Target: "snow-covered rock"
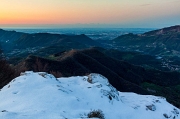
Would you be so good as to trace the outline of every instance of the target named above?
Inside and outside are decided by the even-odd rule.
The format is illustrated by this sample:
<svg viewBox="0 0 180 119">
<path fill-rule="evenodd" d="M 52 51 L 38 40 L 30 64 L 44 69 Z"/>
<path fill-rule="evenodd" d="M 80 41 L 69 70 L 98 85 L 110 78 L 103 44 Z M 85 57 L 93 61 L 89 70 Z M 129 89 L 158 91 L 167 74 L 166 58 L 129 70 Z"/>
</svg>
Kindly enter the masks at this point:
<svg viewBox="0 0 180 119">
<path fill-rule="evenodd" d="M 105 119 L 168 119 L 180 119 L 180 110 L 175 107 L 167 102 L 165 98 L 148 95 L 140 95 L 133 93 L 125 93 L 117 91 L 113 86 L 111 86 L 106 78 L 98 74 L 91 74 L 88 76 L 80 76 L 65 78 L 59 78 L 57 79 L 53 76 L 49 74 L 42 72 L 37 73 L 31 72 L 20 73 L 22 74 L 13 80 L 0 91 L 0 119 L 83 119 L 87 119 L 90 112 L 97 111 L 102 111 L 101 113 Z"/>
</svg>

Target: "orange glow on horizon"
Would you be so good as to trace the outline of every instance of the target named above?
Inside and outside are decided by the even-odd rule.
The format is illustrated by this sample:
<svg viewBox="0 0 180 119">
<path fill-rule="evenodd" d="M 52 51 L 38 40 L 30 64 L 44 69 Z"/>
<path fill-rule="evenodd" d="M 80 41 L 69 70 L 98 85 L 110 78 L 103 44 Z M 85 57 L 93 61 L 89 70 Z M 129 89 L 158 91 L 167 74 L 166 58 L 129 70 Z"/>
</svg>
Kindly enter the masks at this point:
<svg viewBox="0 0 180 119">
<path fill-rule="evenodd" d="M 61 0 L 6 0 L 0 0 L 0 24 L 57 24 L 88 24 L 92 23 L 99 24 L 97 23 L 106 24 L 132 24 L 136 23 L 137 24 L 147 20 L 147 24 L 151 20 L 157 19 L 157 23 L 161 21 L 158 21 L 160 17 L 168 17 L 172 15 L 180 21 L 179 15 L 180 11 L 179 6 L 180 6 L 180 2 L 168 2 L 168 0 L 139 0 L 132 2 L 124 0 L 118 1 L 120 0 L 103 0 L 105 1 L 97 0 L 86 0 L 88 1 L 80 0 L 70 0 L 72 1 L 66 0 L 67 1 Z"/>
</svg>

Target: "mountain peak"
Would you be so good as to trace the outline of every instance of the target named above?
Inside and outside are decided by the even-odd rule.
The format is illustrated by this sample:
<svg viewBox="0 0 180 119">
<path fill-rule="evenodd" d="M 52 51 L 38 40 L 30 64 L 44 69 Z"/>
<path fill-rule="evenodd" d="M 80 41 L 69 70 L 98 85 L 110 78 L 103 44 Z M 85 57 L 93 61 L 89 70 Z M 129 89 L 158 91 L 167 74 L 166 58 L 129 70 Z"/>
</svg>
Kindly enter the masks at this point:
<svg viewBox="0 0 180 119">
<path fill-rule="evenodd" d="M 148 95 L 140 95 L 133 93 L 123 93 L 118 91 L 109 83 L 107 78 L 99 74 L 93 73 L 87 76 L 80 76 L 65 78 L 60 78 L 56 79 L 53 75 L 43 72 L 39 72 L 35 73 L 30 71 L 23 73 L 18 77 L 13 80 L 0 91 L 0 117 L 4 119 L 25 119 L 39 118 L 54 119 L 62 119 L 66 118 L 71 119 L 89 118 L 94 112 L 100 112 L 102 119 L 117 119 L 121 118 L 124 119 L 128 118 L 135 119 L 144 119 L 142 118 L 151 119 L 162 119 L 160 118 L 180 119 L 179 114 L 180 110 L 176 108 L 167 102 L 166 102 L 165 98 Z M 98 116 L 92 116 L 95 118 Z"/>
<path fill-rule="evenodd" d="M 168 27 L 156 30 L 144 33 L 144 35 L 160 35 L 174 33 L 180 33 L 180 25 L 176 25 L 174 26 Z"/>
</svg>

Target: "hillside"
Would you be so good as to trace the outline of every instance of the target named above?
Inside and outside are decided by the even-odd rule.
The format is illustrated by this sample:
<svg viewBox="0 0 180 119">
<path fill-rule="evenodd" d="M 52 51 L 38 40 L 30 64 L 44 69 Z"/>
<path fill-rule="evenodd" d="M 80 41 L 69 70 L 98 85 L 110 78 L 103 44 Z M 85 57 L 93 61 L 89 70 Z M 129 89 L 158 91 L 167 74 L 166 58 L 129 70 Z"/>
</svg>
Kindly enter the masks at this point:
<svg viewBox="0 0 180 119">
<path fill-rule="evenodd" d="M 78 50 L 71 50 L 67 52 L 62 52 L 53 56 L 55 57 L 50 57 L 50 59 L 47 59 L 35 56 L 30 56 L 16 66 L 16 69 L 23 71 L 30 70 L 38 72 L 44 71 L 53 74 L 58 77 L 66 76 L 64 77 L 75 76 L 79 76 L 85 75 L 91 73 L 98 73 L 103 75 L 108 78 L 111 84 L 120 91 L 131 92 L 135 92 L 141 94 L 147 94 L 160 95 L 166 97 L 168 101 L 172 103 L 178 107 L 180 106 L 179 102 L 180 98 L 179 94 L 180 90 L 179 91 L 180 79 L 180 73 L 176 72 L 165 72 L 154 69 L 146 69 L 140 66 L 136 66 L 123 61 L 118 60 L 114 58 L 110 57 L 95 49 L 91 48 L 92 49 Z"/>
<path fill-rule="evenodd" d="M 8 31 L 1 29 L 0 30 L 0 42 L 2 47 L 4 51 L 9 51 L 7 52 L 11 51 L 12 48 L 14 48 L 14 46 L 13 42 L 18 39 L 23 35 L 26 33 L 24 33 L 13 31 Z"/>
<path fill-rule="evenodd" d="M 88 56 L 84 54 L 78 53 L 74 55 L 76 56 L 71 55 L 66 57 L 66 56 L 61 59 L 55 60 L 51 60 L 38 57 L 34 56 L 29 56 L 26 60 L 22 62 L 18 65 L 16 66 L 18 70 L 19 69 L 32 70 L 37 72 L 41 71 L 45 71 L 56 75 L 58 77 L 64 76 L 66 77 L 73 76 L 84 75 L 95 72 L 98 73 L 100 73 L 104 75 L 109 78 L 110 78 L 110 83 L 115 86 L 118 90 L 130 91 L 133 90 L 143 94 L 147 94 L 147 91 L 146 91 L 142 89 L 136 84 L 130 83 L 130 82 L 123 79 L 115 72 L 94 59 L 89 56 Z"/>
<path fill-rule="evenodd" d="M 89 118 L 110 119 L 130 119 L 167 119 L 165 118 L 174 119 L 180 119 L 179 114 L 180 110 L 170 104 L 162 97 L 157 97 L 149 95 L 140 95 L 133 93 L 123 93 L 118 91 L 113 87 L 109 83 L 107 79 L 101 75 L 97 74 L 91 74 L 87 76 L 63 78 L 59 78 L 57 79 L 53 76 L 49 74 L 43 72 L 37 73 L 30 72 L 26 72 L 21 74 L 21 76 L 16 78 L 2 89 L 0 92 L 0 118 L 7 119 L 13 118 L 14 119 L 30 119 L 35 118 L 42 119 L 46 118 L 47 119 L 79 119 L 83 118 L 85 119 Z"/>
<path fill-rule="evenodd" d="M 144 35 L 148 35 L 146 36 L 151 35 L 160 35 L 165 34 L 163 35 L 167 34 L 171 34 L 171 35 L 176 33 L 180 33 L 180 25 L 175 25 L 177 26 L 168 27 L 156 30 L 144 33 Z"/>
<path fill-rule="evenodd" d="M 14 41 L 18 39 L 24 34 L 26 33 L 24 33 L 13 31 L 8 31 L 1 29 L 0 30 L 0 41 L 3 42 L 10 42 Z"/>
<path fill-rule="evenodd" d="M 70 43 L 73 42 L 89 46 L 100 46 L 100 44 L 95 41 L 94 41 L 85 35 L 81 34 L 83 35 L 62 35 L 58 34 L 42 33 L 38 33 L 34 34 L 26 34 L 22 36 L 18 39 L 15 42 L 17 48 L 35 47 L 44 47 L 60 44 Z"/>
<path fill-rule="evenodd" d="M 76 49 L 80 49 L 87 48 L 95 46 L 99 46 L 99 47 L 103 46 L 99 42 L 95 41 L 83 34 L 79 35 L 69 35 L 61 34 L 41 33 L 34 33 L 32 34 L 19 32 L 13 31 L 8 31 L 0 29 L 0 43 L 4 52 L 4 53 L 7 58 L 8 59 L 17 60 L 18 63 L 18 60 L 26 57 L 30 54 L 33 54 L 43 56 L 47 56 L 51 54 L 60 52 L 65 50 Z"/>
<path fill-rule="evenodd" d="M 115 49 L 107 49 L 99 47 L 94 47 L 94 48 L 108 56 L 119 60 L 128 62 L 128 63 L 136 65 L 141 66 L 144 68 L 149 69 L 157 69 L 163 71 L 170 71 L 168 67 L 165 67 L 161 60 L 160 61 L 160 57 L 155 56 L 141 53 L 140 52 L 128 51 L 122 51 Z"/>
<path fill-rule="evenodd" d="M 132 33 L 120 36 L 112 40 L 110 43 L 110 41 L 106 44 L 111 44 L 110 46 L 119 50 L 128 51 L 135 51 L 140 52 L 146 54 L 152 55 L 160 58 L 159 60 L 163 63 L 164 67 L 168 68 L 171 71 L 180 71 L 180 47 L 180 26 L 178 25 L 176 26 L 174 26 L 156 30 L 152 31 L 142 34 L 132 34 Z"/>
<path fill-rule="evenodd" d="M 117 38 L 113 40 L 114 45 L 115 45 L 121 49 L 122 47 L 126 47 L 124 48 L 127 49 L 129 48 L 129 50 L 134 51 L 132 50 L 140 51 L 151 54 L 155 55 L 166 56 L 175 56 L 173 55 L 179 56 L 178 53 L 178 52 L 180 49 L 180 31 L 179 33 L 180 26 L 175 26 L 167 28 L 166 28 L 149 32 L 142 34 L 138 35 L 134 34 L 128 34 L 120 36 Z"/>
</svg>

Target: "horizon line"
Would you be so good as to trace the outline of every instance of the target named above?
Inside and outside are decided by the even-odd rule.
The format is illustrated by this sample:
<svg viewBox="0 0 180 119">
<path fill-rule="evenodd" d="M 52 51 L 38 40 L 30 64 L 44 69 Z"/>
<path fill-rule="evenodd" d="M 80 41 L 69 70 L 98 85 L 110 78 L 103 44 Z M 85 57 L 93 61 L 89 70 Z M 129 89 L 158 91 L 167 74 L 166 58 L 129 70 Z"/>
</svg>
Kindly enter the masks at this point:
<svg viewBox="0 0 180 119">
<path fill-rule="evenodd" d="M 163 28 L 161 27 L 149 27 L 145 25 L 144 24 L 142 28 L 142 25 L 137 26 L 139 25 L 137 25 L 133 26 L 135 25 L 119 24 L 99 24 L 91 23 L 89 24 L 0 24 L 0 28 L 11 29 L 54 29 L 69 28 L 133 28 L 131 29 L 136 28 L 141 28 L 145 29 L 145 28 L 150 29 Z M 168 26 L 163 26 L 166 27 Z"/>
<path fill-rule="evenodd" d="M 168 25 L 160 26 L 152 27 L 154 26 L 149 27 L 148 25 L 134 25 L 128 24 L 130 25 L 126 24 L 102 24 L 96 23 L 98 24 L 94 23 L 84 24 L 76 23 L 78 24 L 0 24 L 0 29 L 109 29 L 107 28 L 112 29 L 159 29 L 169 27 L 176 26 L 180 24 L 169 25 L 171 24 Z"/>
</svg>

